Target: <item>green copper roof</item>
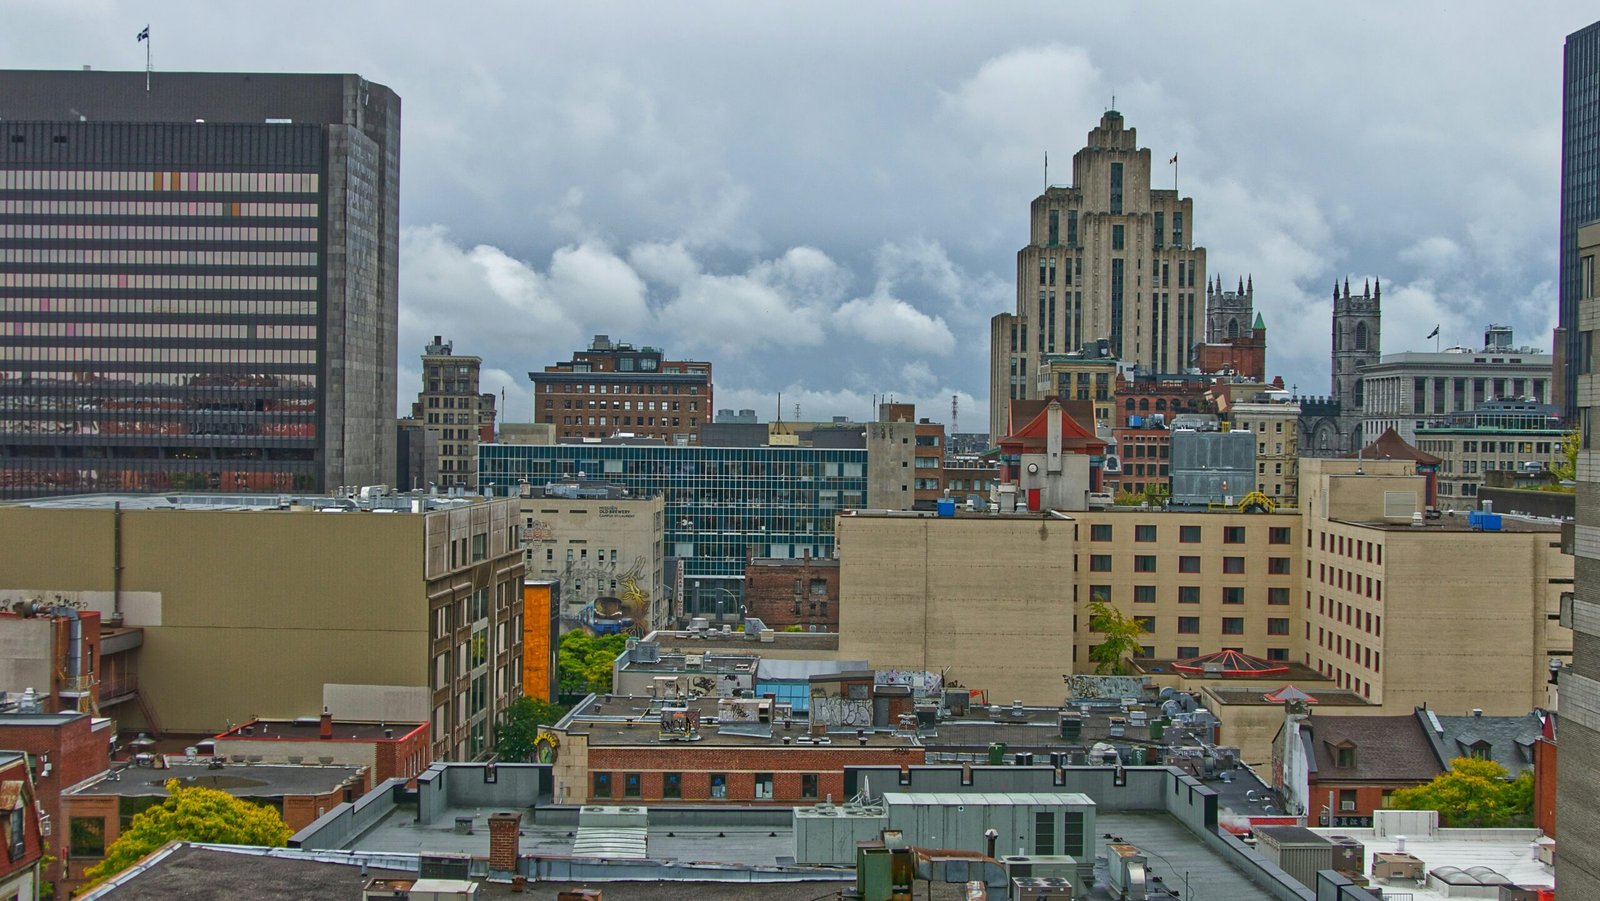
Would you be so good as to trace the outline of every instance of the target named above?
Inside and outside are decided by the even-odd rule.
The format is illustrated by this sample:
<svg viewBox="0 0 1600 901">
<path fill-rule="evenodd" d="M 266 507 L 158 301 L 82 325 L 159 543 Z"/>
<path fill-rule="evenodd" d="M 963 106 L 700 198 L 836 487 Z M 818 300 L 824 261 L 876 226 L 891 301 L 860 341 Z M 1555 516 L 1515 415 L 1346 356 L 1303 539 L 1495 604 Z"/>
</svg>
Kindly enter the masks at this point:
<svg viewBox="0 0 1600 901">
<path fill-rule="evenodd" d="M 1259 331 L 1264 331 L 1265 327 L 1263 318 L 1259 311 L 1258 313 L 1257 311 L 1252 329 Z"/>
</svg>

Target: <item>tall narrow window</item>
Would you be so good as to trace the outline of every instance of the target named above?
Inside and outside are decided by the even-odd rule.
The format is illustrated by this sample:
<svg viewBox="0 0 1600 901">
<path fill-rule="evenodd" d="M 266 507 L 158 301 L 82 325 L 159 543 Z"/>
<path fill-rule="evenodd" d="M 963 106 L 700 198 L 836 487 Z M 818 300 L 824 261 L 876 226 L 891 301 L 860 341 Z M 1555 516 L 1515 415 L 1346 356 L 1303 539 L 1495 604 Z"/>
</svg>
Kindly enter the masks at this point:
<svg viewBox="0 0 1600 901">
<path fill-rule="evenodd" d="M 1047 242 L 1049 246 L 1057 246 L 1059 243 L 1059 211 L 1055 210 L 1050 210 L 1048 214 L 1048 231 Z"/>
<path fill-rule="evenodd" d="M 1110 182 L 1109 212 L 1114 215 L 1123 213 L 1123 163 L 1111 163 Z"/>
</svg>

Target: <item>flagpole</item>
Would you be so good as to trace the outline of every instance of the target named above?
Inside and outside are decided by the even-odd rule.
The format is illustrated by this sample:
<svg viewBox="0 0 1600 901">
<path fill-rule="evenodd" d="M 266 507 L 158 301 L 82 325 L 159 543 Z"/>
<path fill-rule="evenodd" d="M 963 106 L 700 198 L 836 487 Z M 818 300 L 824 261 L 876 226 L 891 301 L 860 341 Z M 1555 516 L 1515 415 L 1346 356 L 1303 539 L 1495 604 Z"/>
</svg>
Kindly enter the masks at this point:
<svg viewBox="0 0 1600 901">
<path fill-rule="evenodd" d="M 147 94 L 150 90 L 151 84 L 152 56 L 151 41 L 148 35 L 148 28 L 147 26 L 145 39 L 147 54 L 146 88 Z"/>
</svg>

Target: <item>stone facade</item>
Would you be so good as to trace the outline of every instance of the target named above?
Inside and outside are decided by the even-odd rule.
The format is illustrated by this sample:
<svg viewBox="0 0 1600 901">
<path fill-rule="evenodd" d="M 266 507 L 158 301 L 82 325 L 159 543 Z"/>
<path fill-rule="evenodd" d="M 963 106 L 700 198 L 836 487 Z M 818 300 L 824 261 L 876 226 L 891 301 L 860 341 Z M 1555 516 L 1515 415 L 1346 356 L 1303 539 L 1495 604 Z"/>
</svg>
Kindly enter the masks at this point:
<svg viewBox="0 0 1600 901">
<path fill-rule="evenodd" d="M 1104 339 L 1111 356 L 1154 372 L 1182 372 L 1191 365 L 1192 349 L 1201 339 L 1204 310 L 1198 284 L 1207 283 L 1205 248 L 1194 245 L 1194 203 L 1174 189 L 1156 188 L 1150 149 L 1137 147 L 1136 130 L 1125 126 L 1122 113 L 1108 109 L 1073 158 L 1071 187 L 1051 186 L 1031 203 L 1029 242 L 1018 254 L 1016 314 L 994 318 L 991 330 L 990 442 L 1003 438 L 1009 400 L 1040 398 L 1032 379 L 1044 355 L 1066 353 Z"/>
</svg>

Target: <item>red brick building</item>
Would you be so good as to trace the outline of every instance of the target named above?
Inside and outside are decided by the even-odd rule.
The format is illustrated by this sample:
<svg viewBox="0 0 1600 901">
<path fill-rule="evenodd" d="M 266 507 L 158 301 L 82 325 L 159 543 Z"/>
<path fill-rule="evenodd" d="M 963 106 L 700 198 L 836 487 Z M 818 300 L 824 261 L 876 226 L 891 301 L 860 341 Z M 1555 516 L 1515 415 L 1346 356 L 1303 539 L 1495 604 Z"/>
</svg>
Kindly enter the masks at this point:
<svg viewBox="0 0 1600 901">
<path fill-rule="evenodd" d="M 710 362 L 665 360 L 660 349 L 610 341 L 607 335 L 597 335 L 587 350 L 575 352 L 572 359 L 529 374 L 535 391 L 534 422 L 554 424 L 556 438 L 606 438 L 622 433 L 663 440 L 668 443 L 695 441 L 700 426 L 713 421 L 712 366 Z"/>
<path fill-rule="evenodd" d="M 1138 493 L 1155 486 L 1167 486 L 1170 475 L 1170 458 L 1171 432 L 1165 428 L 1135 428 L 1115 427 L 1112 431 L 1119 463 L 1119 475 L 1108 475 L 1107 480 L 1116 491 Z"/>
<path fill-rule="evenodd" d="M 812 558 L 808 549 L 801 559 L 756 558 L 747 561 L 745 573 L 745 602 L 747 615 L 761 619 L 770 628 L 783 629 L 794 625 L 837 633 L 839 625 L 839 560 L 831 558 Z"/>
<path fill-rule="evenodd" d="M 1534 796 L 1533 803 L 1533 818 L 1535 826 L 1552 838 L 1556 837 L 1556 795 L 1558 764 L 1558 747 L 1556 741 L 1557 713 L 1546 713 L 1542 733 L 1533 747 Z"/>
<path fill-rule="evenodd" d="M 321 717 L 307 717 L 294 720 L 253 720 L 216 736 L 212 741 L 215 754 L 233 761 L 278 764 L 324 763 L 367 768 L 374 785 L 392 778 L 412 780 L 429 766 L 432 760 L 428 724 L 339 721 L 326 714 Z"/>
<path fill-rule="evenodd" d="M 37 897 L 42 876 L 40 862 L 44 848 L 44 840 L 28 758 L 24 754 L 0 750 L 0 826 L 6 839 L 0 855 L 0 897 L 25 899 Z"/>
<path fill-rule="evenodd" d="M 904 768 L 925 762 L 925 749 L 913 738 L 885 731 L 845 729 L 832 731 L 801 721 L 786 721 L 771 699 L 697 699 L 679 711 L 652 709 L 651 698 L 604 698 L 593 696 L 554 728 L 560 742 L 555 767 L 556 803 L 644 802 L 652 805 L 719 802 L 781 806 L 809 805 L 828 798 L 844 800 L 844 769 L 851 766 L 895 766 Z M 720 722 L 701 724 L 715 712 Z"/>
<path fill-rule="evenodd" d="M 25 753 L 32 764 L 33 786 L 40 808 L 51 824 L 51 843 L 53 848 L 62 849 L 69 843 L 68 822 L 61 800 L 62 794 L 73 787 L 105 774 L 110 766 L 110 742 L 114 738 L 113 723 L 110 719 L 96 719 L 81 713 L 0 714 L 0 747 Z M 44 872 L 46 881 L 61 881 L 67 877 L 67 854 L 55 853 L 56 861 Z"/>
<path fill-rule="evenodd" d="M 1119 375 L 1113 398 L 1116 427 L 1129 427 L 1131 417 L 1138 416 L 1143 421 L 1159 413 L 1169 426 L 1175 416 L 1184 413 L 1196 413 L 1211 412 L 1206 396 L 1212 382 L 1200 377 L 1157 376 L 1153 378 L 1126 379 Z"/>
<path fill-rule="evenodd" d="M 1286 744 L 1284 731 L 1274 743 L 1274 781 L 1281 783 L 1285 772 L 1298 771 L 1300 767 L 1284 764 L 1285 756 L 1302 756 L 1309 763 L 1306 790 L 1308 823 L 1337 827 L 1369 828 L 1373 811 L 1386 807 L 1386 797 L 1395 790 L 1425 784 L 1444 771 L 1417 716 L 1310 715 L 1298 721 L 1298 737 Z M 1280 784 L 1274 786 L 1288 797 L 1298 793 L 1293 787 Z"/>
</svg>

